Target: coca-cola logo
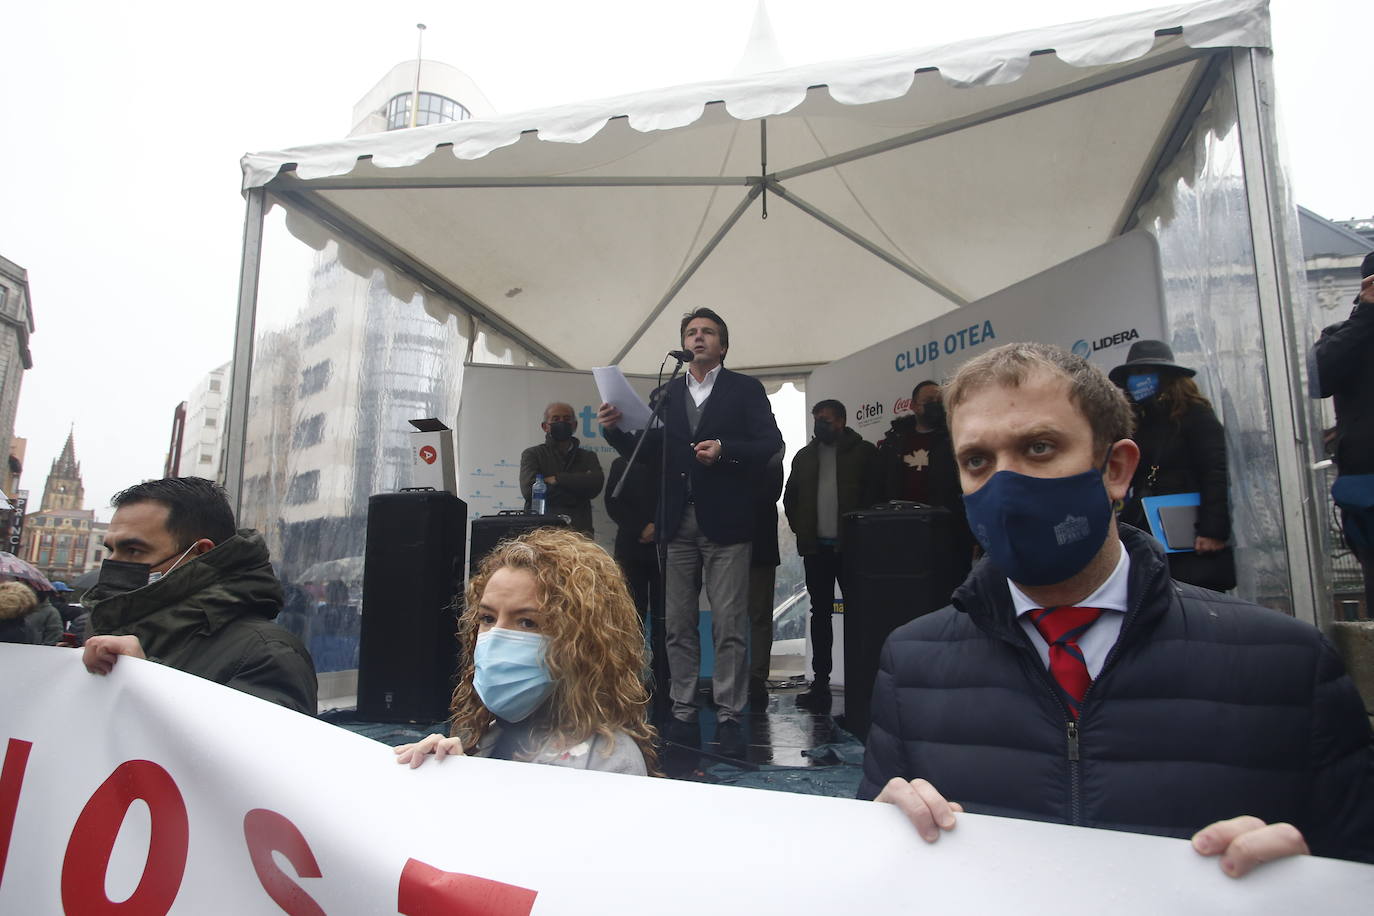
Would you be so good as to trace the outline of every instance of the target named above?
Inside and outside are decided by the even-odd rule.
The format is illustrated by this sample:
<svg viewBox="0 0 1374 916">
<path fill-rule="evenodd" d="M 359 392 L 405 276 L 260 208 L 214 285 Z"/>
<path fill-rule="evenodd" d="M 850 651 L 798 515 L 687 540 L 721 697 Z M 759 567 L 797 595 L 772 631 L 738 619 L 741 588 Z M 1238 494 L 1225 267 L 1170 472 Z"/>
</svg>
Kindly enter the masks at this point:
<svg viewBox="0 0 1374 916">
<path fill-rule="evenodd" d="M 893 414 L 912 413 L 911 401 L 909 397 L 901 397 L 894 402 L 893 409 Z"/>
<path fill-rule="evenodd" d="M 427 464 L 433 464 L 437 459 L 437 451 L 433 446 L 425 445 L 419 451 L 419 457 Z"/>
</svg>

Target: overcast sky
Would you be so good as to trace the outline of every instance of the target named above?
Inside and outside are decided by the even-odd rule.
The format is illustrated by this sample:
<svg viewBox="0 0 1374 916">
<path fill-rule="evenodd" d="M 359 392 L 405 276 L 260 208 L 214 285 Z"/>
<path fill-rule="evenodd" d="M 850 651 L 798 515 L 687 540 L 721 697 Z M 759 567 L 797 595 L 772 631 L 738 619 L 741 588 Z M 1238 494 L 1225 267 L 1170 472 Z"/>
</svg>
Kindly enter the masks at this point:
<svg viewBox="0 0 1374 916">
<path fill-rule="evenodd" d="M 49 466 L 74 423 L 89 507 L 108 519 L 107 499 L 120 487 L 161 474 L 174 409 L 205 373 L 231 357 L 243 215 L 238 161 L 243 153 L 335 139 L 350 130 L 352 106 L 391 66 L 415 55 L 416 22 L 426 22 L 424 56 L 465 69 L 501 113 L 730 75 L 740 58 L 754 15 L 754 0 L 604 0 L 485 3 L 368 2 L 203 4 L 49 1 L 8 5 L 0 71 L 0 254 L 28 269 L 37 330 L 31 342 L 36 367 L 25 375 L 15 433 L 29 440 L 23 485 L 37 502 Z M 1300 203 L 1332 219 L 1374 215 L 1368 35 L 1374 34 L 1374 4 L 1365 0 L 1274 0 L 1272 14 L 1284 151 Z M 790 65 L 896 50 L 1157 6 L 1149 0 L 968 0 L 947 4 L 902 0 L 767 0 L 782 59 Z"/>
</svg>

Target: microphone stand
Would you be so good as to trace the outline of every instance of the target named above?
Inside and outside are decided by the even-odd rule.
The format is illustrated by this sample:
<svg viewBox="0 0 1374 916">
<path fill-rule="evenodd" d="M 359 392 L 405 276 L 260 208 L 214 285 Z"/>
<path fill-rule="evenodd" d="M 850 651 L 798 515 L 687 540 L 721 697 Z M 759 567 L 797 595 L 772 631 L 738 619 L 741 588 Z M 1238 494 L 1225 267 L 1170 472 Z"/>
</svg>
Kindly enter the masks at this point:
<svg viewBox="0 0 1374 916">
<path fill-rule="evenodd" d="M 654 679 L 653 695 L 655 707 L 667 708 L 667 695 L 669 680 L 666 655 L 666 542 L 663 538 L 666 484 L 667 480 L 667 426 L 660 423 L 660 457 L 659 482 L 655 515 L 655 546 L 659 577 L 655 594 L 651 594 L 649 611 L 655 636 L 652 640 L 651 669 Z M 670 399 L 669 388 L 682 371 L 685 360 L 675 355 L 676 365 L 668 381 L 657 389 L 658 396 L 653 406 L 650 417 L 611 495 L 618 498 L 629 479 L 644 443 Z"/>
</svg>

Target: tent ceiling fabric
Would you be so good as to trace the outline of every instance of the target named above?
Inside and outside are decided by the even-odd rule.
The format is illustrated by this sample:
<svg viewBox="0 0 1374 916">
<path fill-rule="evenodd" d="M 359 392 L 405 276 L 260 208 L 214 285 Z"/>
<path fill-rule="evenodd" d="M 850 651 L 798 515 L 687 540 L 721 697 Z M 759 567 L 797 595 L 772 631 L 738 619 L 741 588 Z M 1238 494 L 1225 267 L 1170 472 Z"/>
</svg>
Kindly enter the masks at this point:
<svg viewBox="0 0 1374 916">
<path fill-rule="evenodd" d="M 1206 48 L 1267 46 L 1267 8 L 1255 0 L 1220 0 L 894 55 L 801 68 L 480 122 L 459 122 L 244 157 L 245 189 L 263 186 L 289 209 L 315 201 L 333 227 L 296 233 L 317 248 L 331 235 L 377 241 L 422 266 L 442 294 L 462 290 L 465 303 L 514 327 L 571 367 L 607 364 L 628 347 L 621 363 L 628 371 L 652 371 L 675 340 L 679 315 L 702 304 L 718 309 L 732 325 L 731 366 L 752 367 L 825 363 L 1046 269 L 1113 237 L 1206 64 Z M 673 300 L 654 312 L 708 243 L 725 225 L 730 227 Z M 765 176 L 782 178 L 728 222 Z M 831 221 L 886 253 L 886 261 L 826 224 Z M 415 282 L 392 271 L 393 290 L 408 298 Z"/>
</svg>

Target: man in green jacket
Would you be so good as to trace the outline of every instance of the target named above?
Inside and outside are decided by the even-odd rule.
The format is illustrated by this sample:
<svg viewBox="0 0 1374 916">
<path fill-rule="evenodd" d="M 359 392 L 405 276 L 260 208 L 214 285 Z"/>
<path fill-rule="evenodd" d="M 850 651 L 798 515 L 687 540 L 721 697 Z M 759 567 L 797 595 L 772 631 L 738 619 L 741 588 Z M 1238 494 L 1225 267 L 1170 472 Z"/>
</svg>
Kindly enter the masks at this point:
<svg viewBox="0 0 1374 916">
<path fill-rule="evenodd" d="M 313 716 L 317 711 L 317 682 L 312 659 L 296 636 L 273 623 L 283 603 L 283 591 L 269 563 L 269 552 L 260 534 L 250 529 L 236 530 L 234 517 L 223 488 L 201 478 L 170 478 L 138 484 L 117 494 L 111 502 L 116 509 L 104 541 L 109 554 L 101 568 L 99 581 L 81 600 L 90 613 L 91 638 L 84 643 L 83 662 L 92 673 L 107 674 L 121 655 L 151 660 Z"/>
<path fill-rule="evenodd" d="M 840 401 L 829 399 L 818 402 L 812 409 L 815 438 L 795 455 L 783 498 L 785 511 L 803 561 L 807 590 L 811 600 L 811 628 L 814 678 L 810 688 L 796 699 L 799 707 L 829 713 L 831 701 L 829 680 L 832 669 L 833 626 L 831 620 L 835 582 L 844 590 L 841 574 L 840 518 L 844 513 L 870 506 L 879 499 L 882 482 L 877 448 L 847 426 L 847 410 Z"/>
<path fill-rule="evenodd" d="M 571 405 L 555 401 L 546 406 L 541 428 L 545 433 L 545 441 L 524 450 L 521 455 L 519 479 L 526 510 L 532 509 L 532 490 L 536 475 L 543 475 L 548 490 L 546 511 L 550 514 L 563 514 L 570 518 L 572 528 L 594 538 L 591 501 L 600 493 L 604 482 L 604 475 L 597 456 L 594 452 L 580 447 L 579 440 L 572 435 L 576 429 L 576 415 Z"/>
</svg>

